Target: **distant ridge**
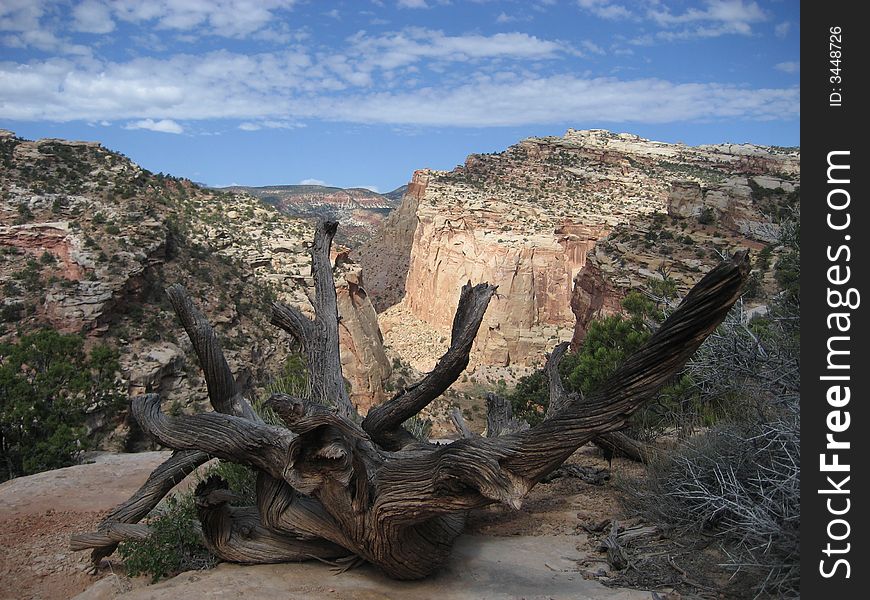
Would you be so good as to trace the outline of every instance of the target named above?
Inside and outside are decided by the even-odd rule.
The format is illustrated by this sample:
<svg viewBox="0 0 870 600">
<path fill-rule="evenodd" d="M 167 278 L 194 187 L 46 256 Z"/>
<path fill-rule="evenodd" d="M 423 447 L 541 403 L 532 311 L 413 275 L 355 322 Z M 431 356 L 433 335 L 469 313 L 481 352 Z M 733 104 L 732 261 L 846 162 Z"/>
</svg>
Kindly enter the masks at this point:
<svg viewBox="0 0 870 600">
<path fill-rule="evenodd" d="M 327 218 L 337 220 L 343 224 L 339 231 L 338 242 L 355 248 L 364 240 L 369 238 L 373 230 L 381 223 L 388 213 L 398 206 L 407 186 L 403 186 L 385 194 L 378 193 L 365 188 L 346 188 L 318 185 L 298 185 L 247 186 L 230 186 L 218 189 L 235 193 L 247 193 L 276 208 L 285 215 L 307 219 Z"/>
</svg>

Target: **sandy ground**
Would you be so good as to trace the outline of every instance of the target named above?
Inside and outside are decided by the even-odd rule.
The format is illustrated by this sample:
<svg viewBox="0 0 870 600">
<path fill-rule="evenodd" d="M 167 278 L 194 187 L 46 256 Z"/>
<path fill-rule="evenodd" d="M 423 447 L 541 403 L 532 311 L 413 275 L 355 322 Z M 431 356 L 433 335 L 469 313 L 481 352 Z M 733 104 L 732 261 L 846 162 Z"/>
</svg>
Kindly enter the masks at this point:
<svg viewBox="0 0 870 600">
<path fill-rule="evenodd" d="M 93 463 L 17 479 L 0 485 L 0 598 L 63 600 L 81 594 L 80 599 L 99 600 L 117 598 L 131 600 L 189 598 L 337 598 L 360 599 L 401 598 L 473 599 L 542 598 L 629 600 L 653 598 L 649 592 L 608 588 L 592 577 L 607 581 L 607 565 L 585 532 L 618 513 L 616 499 L 609 486 L 596 487 L 575 479 L 561 478 L 534 488 L 519 512 L 495 505 L 472 514 L 467 535 L 460 537 L 449 565 L 435 576 L 420 582 L 394 582 L 369 565 L 335 576 L 328 566 L 317 563 L 254 566 L 222 565 L 210 571 L 188 572 L 154 585 L 147 585 L 147 579 L 128 580 L 118 566 L 95 575 L 88 574 L 88 554 L 68 551 L 69 534 L 92 528 L 108 510 L 126 499 L 169 453 L 150 453 L 98 456 Z M 573 458 L 587 465 L 600 461 L 590 448 Z M 614 461 L 614 471 L 637 468 L 629 462 Z"/>
<path fill-rule="evenodd" d="M 103 454 L 93 457 L 95 462 L 20 478 L 0 484 L 0 599 L 57 600 L 72 597 L 94 583 L 95 577 L 87 573 L 89 566 L 88 553 L 76 553 L 68 550 L 70 534 L 92 529 L 110 509 L 127 499 L 147 478 L 151 471 L 170 455 L 167 451 L 134 454 Z"/>
</svg>

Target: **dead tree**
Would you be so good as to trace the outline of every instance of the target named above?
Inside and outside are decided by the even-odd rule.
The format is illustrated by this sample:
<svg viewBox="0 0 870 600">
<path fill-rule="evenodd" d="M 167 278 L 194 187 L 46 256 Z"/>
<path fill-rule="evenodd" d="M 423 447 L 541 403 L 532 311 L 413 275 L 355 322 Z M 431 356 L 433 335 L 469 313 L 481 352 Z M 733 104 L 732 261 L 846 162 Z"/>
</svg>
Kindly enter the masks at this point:
<svg viewBox="0 0 870 600">
<path fill-rule="evenodd" d="M 274 393 L 267 402 L 284 423 L 283 427 L 263 423 L 239 394 L 212 329 L 179 287 L 170 288 L 170 297 L 201 361 L 215 413 L 171 417 L 161 411 L 159 396 L 150 394 L 132 399 L 132 413 L 144 431 L 175 452 L 128 502 L 114 510 L 95 532 L 72 537 L 75 549 L 93 548 L 95 560 L 112 552 L 118 540 L 141 538 L 143 532 L 135 526 L 175 483 L 210 456 L 250 466 L 257 471 L 256 507 L 234 507 L 222 481 L 210 478 L 197 488 L 197 507 L 206 544 L 221 559 L 244 563 L 269 563 L 319 558 L 369 561 L 395 579 L 417 579 L 429 575 L 445 562 L 470 510 L 498 502 L 517 508 L 528 491 L 557 468 L 580 446 L 597 437 L 621 429 L 634 412 L 677 372 L 723 318 L 738 297 L 749 270 L 745 252 L 719 265 L 703 278 L 643 348 L 636 352 L 598 392 L 586 399 L 572 398 L 555 403 L 547 420 L 532 429 L 506 425 L 501 436 L 465 438 L 441 447 L 416 440 L 402 425 L 446 390 L 467 366 L 472 345 L 495 287 L 485 283 L 463 286 L 453 324 L 450 346 L 433 371 L 360 419 L 348 399 L 340 369 L 335 292 L 329 250 L 337 223 L 328 222 L 318 225 L 311 253 L 316 290 L 314 321 L 292 307 L 274 304 L 272 322 L 298 338 L 307 352 L 312 398 L 299 398 Z"/>
</svg>

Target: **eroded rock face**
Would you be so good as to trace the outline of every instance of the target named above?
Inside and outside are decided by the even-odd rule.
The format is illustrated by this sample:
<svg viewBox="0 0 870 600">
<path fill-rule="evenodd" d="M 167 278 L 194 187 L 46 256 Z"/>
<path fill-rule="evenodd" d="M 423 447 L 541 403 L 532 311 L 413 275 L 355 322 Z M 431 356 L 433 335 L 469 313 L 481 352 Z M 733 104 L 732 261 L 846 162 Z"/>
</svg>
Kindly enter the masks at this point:
<svg viewBox="0 0 870 600">
<path fill-rule="evenodd" d="M 359 255 L 367 278 L 379 278 L 369 288 L 379 311 L 400 299 L 409 312 L 448 335 L 461 285 L 486 281 L 499 286 L 476 342 L 471 364 L 524 365 L 539 362 L 558 340 L 571 339 L 575 318 L 571 303 L 573 285 L 581 284 L 573 309 L 585 315 L 618 308 L 623 284 L 593 283 L 596 273 L 583 274 L 587 253 L 614 228 L 628 226 L 669 210 L 677 218 L 691 219 L 695 228 L 702 210 L 709 205 L 719 226 L 729 229 L 729 236 L 761 238 L 766 228 L 759 213 L 757 186 L 789 192 L 795 187 L 799 173 L 799 153 L 792 149 L 777 149 L 746 145 L 715 145 L 694 147 L 651 141 L 628 134 L 615 134 L 604 130 L 568 131 L 564 137 L 529 138 L 497 154 L 469 156 L 465 164 L 449 172 L 416 171 L 402 205 L 385 228 Z M 657 264 L 642 263 L 637 276 L 655 275 Z M 386 261 L 395 268 L 376 274 Z"/>
<path fill-rule="evenodd" d="M 601 234 L 600 230 L 567 225 L 549 235 L 538 234 L 507 244 L 499 240 L 500 233 L 474 226 L 461 216 L 456 219 L 423 205 L 418 212 L 418 225 L 415 233 L 406 285 L 405 306 L 424 321 L 443 327 L 452 323 L 461 287 L 467 282 L 489 282 L 498 286 L 498 294 L 491 302 L 475 344 L 475 357 L 480 363 L 506 365 L 538 359 L 555 341 L 569 336 L 572 319 L 570 308 L 572 277 L 584 267 L 586 254 Z"/>
<path fill-rule="evenodd" d="M 386 400 L 384 385 L 392 371 L 390 362 L 385 353 L 382 334 L 379 328 L 377 315 L 362 284 L 362 274 L 360 266 L 354 265 L 346 270 L 337 281 L 336 287 L 338 308 L 340 318 L 339 327 L 341 361 L 343 375 L 351 384 L 350 399 L 361 414 L 366 414 L 371 407 Z"/>
<path fill-rule="evenodd" d="M 381 312 L 401 301 L 405 291 L 405 280 L 409 269 L 411 250 L 417 225 L 417 211 L 420 199 L 424 197 L 428 181 L 432 173 L 426 169 L 415 172 L 398 207 L 390 213 L 383 224 L 361 248 L 353 253 L 353 257 L 362 267 L 372 302 L 377 311 Z"/>
<path fill-rule="evenodd" d="M 596 318 L 619 313 L 621 309 L 621 301 L 625 291 L 615 287 L 611 281 L 603 275 L 596 259 L 592 256 L 587 262 L 584 269 L 578 272 L 574 279 L 570 305 L 575 321 L 575 326 L 571 342 L 574 349 L 578 348 L 585 337 L 589 323 Z"/>
</svg>

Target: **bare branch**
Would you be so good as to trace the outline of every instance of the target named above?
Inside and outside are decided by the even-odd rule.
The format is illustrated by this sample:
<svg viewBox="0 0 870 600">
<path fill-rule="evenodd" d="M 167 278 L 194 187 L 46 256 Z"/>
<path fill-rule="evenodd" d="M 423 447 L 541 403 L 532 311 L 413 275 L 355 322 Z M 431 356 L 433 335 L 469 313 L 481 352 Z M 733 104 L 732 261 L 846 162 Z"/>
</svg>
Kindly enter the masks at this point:
<svg viewBox="0 0 870 600">
<path fill-rule="evenodd" d="M 184 287 L 178 283 L 167 288 L 166 292 L 180 320 L 192 343 L 199 360 L 206 382 L 211 403 L 215 410 L 222 413 L 235 415 L 256 421 L 260 420 L 240 391 L 225 358 L 213 328 L 193 303 Z"/>
<path fill-rule="evenodd" d="M 281 477 L 290 444 L 295 436 L 286 429 L 220 413 L 208 413 L 170 417 L 161 412 L 159 396 L 155 394 L 147 394 L 133 399 L 131 412 L 143 430 L 152 436 L 165 446 L 179 450 L 199 450 L 216 457 L 239 463 L 247 464 L 277 477 Z"/>
<path fill-rule="evenodd" d="M 529 424 L 525 421 L 518 419 L 513 416 L 513 408 L 508 400 L 492 392 L 486 394 L 487 416 L 487 421 L 486 436 L 491 438 L 518 432 L 529 429 Z"/>
<path fill-rule="evenodd" d="M 469 282 L 462 288 L 453 324 L 451 344 L 447 352 L 443 355 L 434 369 L 424 379 L 401 392 L 386 403 L 372 408 L 363 422 L 363 427 L 375 442 L 388 449 L 397 449 L 400 445 L 396 435 L 404 421 L 415 415 L 441 394 L 455 381 L 468 365 L 471 348 L 489 303 L 497 287 L 485 283 L 474 286 Z"/>
<path fill-rule="evenodd" d="M 562 342 L 556 346 L 547 359 L 545 367 L 549 385 L 549 401 L 545 418 L 549 418 L 566 406 L 570 401 L 568 395 L 564 389 L 558 369 L 559 364 L 570 346 L 570 342 Z"/>
<path fill-rule="evenodd" d="M 460 408 L 454 405 L 450 412 L 450 419 L 456 430 L 460 435 L 460 437 L 464 439 L 476 437 L 476 434 L 470 430 L 462 415 Z"/>
</svg>

